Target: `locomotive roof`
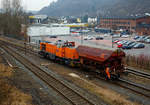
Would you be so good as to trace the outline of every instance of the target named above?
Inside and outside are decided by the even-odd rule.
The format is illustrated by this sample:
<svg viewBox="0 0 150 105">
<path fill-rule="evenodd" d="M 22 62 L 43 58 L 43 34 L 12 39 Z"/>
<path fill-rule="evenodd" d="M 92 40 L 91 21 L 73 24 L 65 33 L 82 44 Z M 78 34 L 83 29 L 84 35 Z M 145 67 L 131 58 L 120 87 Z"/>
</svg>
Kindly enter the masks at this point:
<svg viewBox="0 0 150 105">
<path fill-rule="evenodd" d="M 118 48 L 116 48 L 114 47 L 113 49 L 112 47 L 109 46 L 103 45 L 102 44 L 98 44 L 98 45 L 95 44 L 95 45 L 94 44 L 83 44 L 83 45 L 81 45 L 81 46 L 88 46 L 88 47 L 92 47 L 92 48 L 100 48 L 100 49 L 104 49 L 104 50 L 111 50 L 111 51 L 114 51 L 117 50 Z M 79 46 L 80 46 L 80 45 Z M 78 46 L 77 47 L 78 47 Z"/>
<path fill-rule="evenodd" d="M 56 41 L 50 41 L 52 42 L 48 41 L 44 41 L 43 43 L 48 43 L 49 44 L 56 45 L 58 47 L 63 47 L 76 48 L 75 46 L 70 43 L 72 42 L 67 42 L 66 44 L 66 41 L 60 40 Z M 70 46 L 70 44 L 71 44 L 71 45 Z"/>
</svg>

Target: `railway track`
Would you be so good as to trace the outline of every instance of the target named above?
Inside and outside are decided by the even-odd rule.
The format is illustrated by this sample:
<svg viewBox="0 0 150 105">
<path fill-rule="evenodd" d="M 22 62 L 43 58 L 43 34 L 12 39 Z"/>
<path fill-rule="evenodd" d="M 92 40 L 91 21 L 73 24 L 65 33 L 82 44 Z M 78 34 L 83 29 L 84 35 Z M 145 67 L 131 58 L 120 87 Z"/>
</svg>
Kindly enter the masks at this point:
<svg viewBox="0 0 150 105">
<path fill-rule="evenodd" d="M 57 92 L 64 97 L 65 101 L 66 100 L 73 105 L 97 105 L 95 104 L 75 90 L 74 90 L 70 87 L 58 79 L 43 70 L 38 66 L 31 62 L 26 58 L 21 55 L 17 52 L 13 50 L 8 47 L 4 46 L 2 46 L 3 49 L 12 56 L 18 61 L 31 71 L 31 72 L 43 81 L 50 87 L 56 91 Z"/>
<path fill-rule="evenodd" d="M 33 50 L 30 46 L 31 45 L 27 45 L 25 48 L 25 45 L 11 41 L 3 39 L 0 38 L 0 40 L 2 43 L 7 45 L 8 46 L 15 47 L 13 48 L 19 49 L 23 51 L 25 52 L 23 53 L 30 53 L 31 54 L 38 55 L 37 51 Z"/>
<path fill-rule="evenodd" d="M 110 82 L 119 86 L 130 90 L 136 93 L 144 96 L 150 98 L 150 89 L 147 88 L 143 86 L 132 82 L 124 79 L 120 79 L 118 80 L 120 81 L 116 82 L 117 81 L 113 82 L 112 81 Z M 147 73 L 142 72 L 134 70 L 128 68 L 125 70 L 129 73 L 131 73 L 142 77 L 150 79 L 150 75 Z M 29 53 L 36 55 L 37 55 L 37 52 L 33 51 L 30 49 L 26 50 L 30 52 Z M 18 48 L 24 51 L 24 47 L 19 46 L 19 47 L 15 45 L 12 46 L 11 44 L 12 47 Z M 127 85 L 125 85 L 121 84 L 123 83 Z"/>
<path fill-rule="evenodd" d="M 120 79 L 122 78 L 118 79 L 118 81 L 107 81 L 108 83 L 116 85 L 125 89 L 131 90 L 132 91 L 137 94 L 144 96 L 148 98 L 150 98 L 150 89 L 143 86 L 139 84 L 132 82 L 128 80 L 122 79 Z M 99 76 L 98 72 L 96 78 L 100 79 L 101 80 L 106 81 L 104 78 L 100 77 Z"/>
<path fill-rule="evenodd" d="M 150 74 L 149 74 L 145 72 L 140 71 L 128 68 L 126 68 L 126 72 L 136 75 L 142 77 L 149 79 L 150 79 Z"/>
<path fill-rule="evenodd" d="M 139 84 L 132 82 L 128 80 L 122 79 L 120 78 L 118 82 L 114 83 L 118 85 L 119 85 L 119 86 L 130 90 L 136 93 L 144 96 L 148 98 L 150 98 L 150 89 L 143 86 Z M 117 83 L 120 82 L 122 83 Z M 126 84 L 121 84 L 124 83 Z"/>
</svg>

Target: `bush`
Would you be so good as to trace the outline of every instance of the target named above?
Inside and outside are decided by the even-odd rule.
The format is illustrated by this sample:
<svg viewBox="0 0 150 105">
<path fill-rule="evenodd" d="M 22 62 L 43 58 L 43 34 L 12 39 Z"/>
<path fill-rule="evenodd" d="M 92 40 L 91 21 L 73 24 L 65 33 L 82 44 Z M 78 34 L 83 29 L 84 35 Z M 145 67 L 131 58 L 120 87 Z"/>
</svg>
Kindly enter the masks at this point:
<svg viewBox="0 0 150 105">
<path fill-rule="evenodd" d="M 142 54 L 140 56 L 136 56 L 130 55 L 126 56 L 125 61 L 125 65 L 138 68 L 141 69 L 150 70 L 150 57 Z"/>
</svg>

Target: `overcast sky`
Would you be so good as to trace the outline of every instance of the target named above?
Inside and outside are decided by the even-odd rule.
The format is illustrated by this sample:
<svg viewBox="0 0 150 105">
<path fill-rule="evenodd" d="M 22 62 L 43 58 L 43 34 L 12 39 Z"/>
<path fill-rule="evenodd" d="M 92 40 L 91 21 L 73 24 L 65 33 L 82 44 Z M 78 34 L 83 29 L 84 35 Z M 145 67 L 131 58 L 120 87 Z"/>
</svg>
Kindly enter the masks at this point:
<svg viewBox="0 0 150 105">
<path fill-rule="evenodd" d="M 37 11 L 44 7 L 44 6 L 48 6 L 52 1 L 58 1 L 56 0 L 22 0 L 23 4 L 23 6 L 26 10 L 30 10 Z M 0 0 L 0 4 L 1 2 L 3 0 Z"/>
</svg>

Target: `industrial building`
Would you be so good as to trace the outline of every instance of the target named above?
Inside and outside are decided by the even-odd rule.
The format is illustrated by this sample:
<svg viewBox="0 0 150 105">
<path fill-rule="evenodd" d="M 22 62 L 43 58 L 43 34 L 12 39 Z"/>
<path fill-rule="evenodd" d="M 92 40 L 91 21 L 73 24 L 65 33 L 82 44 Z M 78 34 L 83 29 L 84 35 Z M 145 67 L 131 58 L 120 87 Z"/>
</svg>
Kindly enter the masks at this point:
<svg viewBox="0 0 150 105">
<path fill-rule="evenodd" d="M 145 16 L 135 17 L 131 16 L 133 17 L 104 17 L 100 18 L 100 23 L 99 27 L 102 28 L 108 28 L 114 30 L 120 30 L 120 29 L 128 31 L 132 33 L 136 33 L 140 35 L 150 35 L 150 16 Z"/>
<path fill-rule="evenodd" d="M 29 19 L 31 24 L 36 23 L 40 23 L 49 17 L 46 15 L 32 15 L 34 16 L 29 16 Z"/>
<path fill-rule="evenodd" d="M 43 24 L 39 25 L 31 25 L 29 28 L 28 26 L 27 33 L 29 37 L 30 42 L 36 43 L 40 42 L 38 41 L 41 40 L 46 37 L 53 36 L 61 36 L 70 35 L 70 27 L 55 27 L 47 24 L 41 25 Z"/>
<path fill-rule="evenodd" d="M 59 24 L 55 23 L 57 24 L 50 24 L 54 27 L 66 27 L 75 28 L 88 27 L 88 24 L 86 23 L 76 23 L 64 24 Z"/>
</svg>

